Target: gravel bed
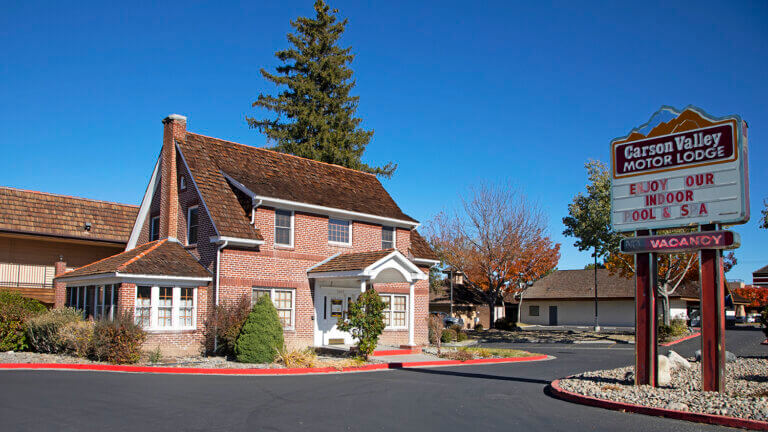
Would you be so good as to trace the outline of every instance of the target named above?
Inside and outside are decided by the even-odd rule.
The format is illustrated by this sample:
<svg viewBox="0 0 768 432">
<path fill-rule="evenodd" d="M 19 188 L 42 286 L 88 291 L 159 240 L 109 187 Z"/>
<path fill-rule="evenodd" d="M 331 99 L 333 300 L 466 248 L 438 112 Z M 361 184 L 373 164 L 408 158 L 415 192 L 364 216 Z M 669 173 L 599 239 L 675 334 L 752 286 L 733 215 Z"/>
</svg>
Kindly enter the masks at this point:
<svg viewBox="0 0 768 432">
<path fill-rule="evenodd" d="M 254 364 L 237 362 L 221 356 L 212 356 L 208 357 L 185 357 L 164 359 L 157 363 L 151 363 L 147 361 L 141 361 L 133 366 L 173 367 L 237 369 L 281 369 L 286 367 L 279 363 L 265 364 Z M 74 364 L 109 364 L 105 362 L 100 362 L 68 355 L 35 353 L 31 352 L 0 352 L 0 363 L 51 363 Z M 348 359 L 339 357 L 317 355 L 317 367 L 349 367 Z"/>
<path fill-rule="evenodd" d="M 677 368 L 671 371 L 672 382 L 667 386 L 655 388 L 645 385 L 636 387 L 632 380 L 633 366 L 607 370 L 588 372 L 560 381 L 561 388 L 575 393 L 602 399 L 652 407 L 720 415 L 753 420 L 768 421 L 768 358 L 739 358 L 734 362 L 726 363 L 726 392 L 722 394 L 714 392 L 701 392 L 700 363 L 691 360 L 691 369 Z"/>
</svg>

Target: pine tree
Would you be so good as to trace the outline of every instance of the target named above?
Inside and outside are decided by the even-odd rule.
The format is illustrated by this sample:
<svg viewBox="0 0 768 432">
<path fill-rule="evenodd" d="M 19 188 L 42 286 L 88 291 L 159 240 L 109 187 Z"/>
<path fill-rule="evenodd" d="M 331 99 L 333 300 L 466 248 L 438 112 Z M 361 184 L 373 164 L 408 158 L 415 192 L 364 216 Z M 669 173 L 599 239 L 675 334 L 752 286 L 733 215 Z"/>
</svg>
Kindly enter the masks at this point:
<svg viewBox="0 0 768 432">
<path fill-rule="evenodd" d="M 277 113 L 276 119 L 264 119 L 246 118 L 251 128 L 257 129 L 267 136 L 268 141 L 276 143 L 275 150 L 384 176 L 390 178 L 397 166 L 391 162 L 382 167 L 372 167 L 360 160 L 375 131 L 360 128 L 361 118 L 355 118 L 359 97 L 349 95 L 355 84 L 349 64 L 354 58 L 350 48 L 341 48 L 338 44 L 348 20 L 337 21 L 337 9 L 332 10 L 323 0 L 316 0 L 314 7 L 316 14 L 315 18 L 300 17 L 290 23 L 296 32 L 286 35 L 293 47 L 274 53 L 283 64 L 277 67 L 275 75 L 261 68 L 261 75 L 276 85 L 287 87 L 277 96 L 261 94 L 253 105 Z"/>
</svg>

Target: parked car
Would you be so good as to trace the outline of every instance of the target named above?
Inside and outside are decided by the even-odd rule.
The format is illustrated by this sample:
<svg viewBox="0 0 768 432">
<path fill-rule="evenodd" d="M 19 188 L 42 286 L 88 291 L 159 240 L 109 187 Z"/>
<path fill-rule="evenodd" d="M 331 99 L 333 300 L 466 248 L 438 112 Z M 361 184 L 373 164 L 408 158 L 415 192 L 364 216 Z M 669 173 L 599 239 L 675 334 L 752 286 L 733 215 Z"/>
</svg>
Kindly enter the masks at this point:
<svg viewBox="0 0 768 432">
<path fill-rule="evenodd" d="M 453 325 L 458 325 L 463 328 L 464 326 L 464 321 L 461 317 L 456 317 L 446 316 L 444 319 L 444 323 L 446 327 L 449 327 Z"/>
</svg>

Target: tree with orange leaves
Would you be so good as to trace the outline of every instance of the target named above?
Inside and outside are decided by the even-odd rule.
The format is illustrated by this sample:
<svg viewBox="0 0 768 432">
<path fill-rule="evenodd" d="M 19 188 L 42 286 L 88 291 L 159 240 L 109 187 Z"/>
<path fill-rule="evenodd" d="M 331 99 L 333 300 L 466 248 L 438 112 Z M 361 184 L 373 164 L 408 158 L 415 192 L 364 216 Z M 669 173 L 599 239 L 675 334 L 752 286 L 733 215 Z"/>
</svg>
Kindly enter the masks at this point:
<svg viewBox="0 0 768 432">
<path fill-rule="evenodd" d="M 749 300 L 750 302 L 748 306 L 751 307 L 761 308 L 767 306 L 768 306 L 768 288 L 750 285 L 740 288 L 735 288 L 733 291 L 737 294 Z"/>
<path fill-rule="evenodd" d="M 560 245 L 550 239 L 544 216 L 540 209 L 526 199 L 524 195 L 509 187 L 484 184 L 470 189 L 467 197 L 461 197 L 461 205 L 452 211 L 439 213 L 426 228 L 427 237 L 442 261 L 464 274 L 465 285 L 486 301 L 490 308 L 490 327 L 495 325 L 495 307 L 506 293 L 514 293 L 526 288 L 522 282 L 536 280 L 546 274 L 558 264 Z"/>
</svg>

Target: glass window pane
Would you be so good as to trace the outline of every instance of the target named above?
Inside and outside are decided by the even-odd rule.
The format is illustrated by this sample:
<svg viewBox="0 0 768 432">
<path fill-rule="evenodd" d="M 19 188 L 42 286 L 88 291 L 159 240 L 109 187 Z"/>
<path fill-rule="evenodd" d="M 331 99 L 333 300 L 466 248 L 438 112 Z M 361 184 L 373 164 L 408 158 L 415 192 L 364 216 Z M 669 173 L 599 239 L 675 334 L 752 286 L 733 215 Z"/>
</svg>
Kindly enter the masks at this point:
<svg viewBox="0 0 768 432">
<path fill-rule="evenodd" d="M 343 243 L 350 243 L 349 235 L 350 221 L 345 220 L 341 220 L 330 218 L 328 228 L 329 229 L 328 240 L 332 242 Z"/>
<path fill-rule="evenodd" d="M 394 299 L 394 307 L 393 309 L 397 311 L 405 311 L 406 309 L 406 297 L 404 296 L 395 296 Z"/>
<path fill-rule="evenodd" d="M 394 227 L 388 227 L 384 226 L 382 229 L 382 249 L 392 249 L 395 247 L 394 238 Z"/>
<path fill-rule="evenodd" d="M 404 312 L 393 312 L 393 323 L 392 325 L 396 327 L 405 327 L 406 323 L 406 313 Z"/>
<path fill-rule="evenodd" d="M 193 207 L 188 210 L 188 236 L 187 240 L 188 244 L 193 244 L 197 243 L 198 223 L 198 207 Z"/>
<path fill-rule="evenodd" d="M 277 227 L 275 233 L 275 243 L 283 245 L 291 245 L 290 232 L 290 228 L 281 228 Z"/>
<path fill-rule="evenodd" d="M 151 287 L 147 286 L 139 286 L 137 289 L 137 293 L 135 315 L 135 323 L 144 327 L 149 327 L 151 322 L 150 318 L 151 310 Z"/>
</svg>

